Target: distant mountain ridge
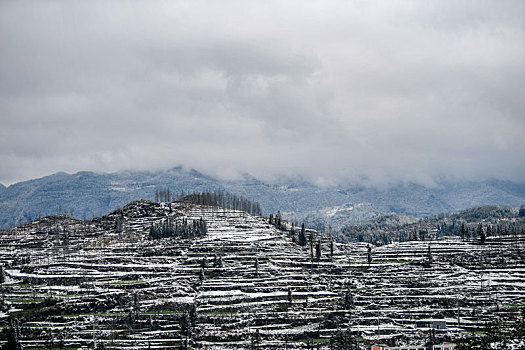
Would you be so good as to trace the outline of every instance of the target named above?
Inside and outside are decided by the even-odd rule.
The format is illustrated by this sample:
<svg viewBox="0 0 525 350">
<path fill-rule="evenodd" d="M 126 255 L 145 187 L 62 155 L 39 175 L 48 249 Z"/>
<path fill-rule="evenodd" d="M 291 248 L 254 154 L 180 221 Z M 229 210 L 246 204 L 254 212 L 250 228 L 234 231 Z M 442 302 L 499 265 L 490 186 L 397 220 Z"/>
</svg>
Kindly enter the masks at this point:
<svg viewBox="0 0 525 350">
<path fill-rule="evenodd" d="M 165 171 L 127 171 L 112 173 L 97 173 L 82 171 L 74 174 L 58 173 L 40 178 L 0 187 L 0 228 L 12 227 L 43 215 L 63 213 L 82 219 L 102 215 L 136 199 L 153 199 L 156 189 L 168 188 L 174 193 L 213 190 L 228 191 L 259 202 L 265 215 L 281 211 L 286 218 L 301 220 L 307 217 L 311 221 L 319 218 L 336 229 L 350 222 L 391 214 L 399 214 L 419 217 L 455 211 L 481 205 L 506 205 L 515 207 L 525 204 L 525 184 L 495 180 L 480 182 L 469 181 L 455 182 L 442 182 L 431 188 L 411 183 L 384 188 L 357 186 L 320 187 L 300 179 L 282 179 L 277 183 L 269 184 L 247 174 L 238 180 L 220 180 L 191 169 L 187 170 L 179 166 Z"/>
</svg>

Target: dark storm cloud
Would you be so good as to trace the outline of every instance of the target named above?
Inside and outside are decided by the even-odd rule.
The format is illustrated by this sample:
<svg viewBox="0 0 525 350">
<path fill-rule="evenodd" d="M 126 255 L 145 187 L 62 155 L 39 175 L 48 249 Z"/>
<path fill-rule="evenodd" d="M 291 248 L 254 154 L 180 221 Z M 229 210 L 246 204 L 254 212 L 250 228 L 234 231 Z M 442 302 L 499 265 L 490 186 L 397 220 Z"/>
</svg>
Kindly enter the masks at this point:
<svg viewBox="0 0 525 350">
<path fill-rule="evenodd" d="M 144 1 L 36 2 L 0 2 L 0 182 L 9 183 L 58 171 L 140 169 L 157 169 L 182 164 L 225 177 L 244 171 L 264 178 L 298 174 L 322 183 L 363 180 L 380 183 L 404 180 L 430 184 L 438 175 L 479 179 L 491 177 L 525 181 L 525 116 L 525 4 L 520 1 L 477 2 L 463 1 L 401 1 L 397 2 L 336 1 L 320 4 L 298 2 L 150 2 Z"/>
</svg>

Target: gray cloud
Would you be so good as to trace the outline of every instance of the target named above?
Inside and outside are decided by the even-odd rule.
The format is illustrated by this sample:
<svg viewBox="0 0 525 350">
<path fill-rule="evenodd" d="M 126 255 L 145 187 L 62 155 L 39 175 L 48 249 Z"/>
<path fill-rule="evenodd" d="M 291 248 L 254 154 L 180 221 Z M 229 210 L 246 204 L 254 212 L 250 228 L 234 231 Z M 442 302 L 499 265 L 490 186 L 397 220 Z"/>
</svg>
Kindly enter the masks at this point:
<svg viewBox="0 0 525 350">
<path fill-rule="evenodd" d="M 429 183 L 442 176 L 476 179 L 493 177 L 525 182 L 525 122 L 525 4 L 521 1 L 436 1 L 413 1 L 387 2 L 335 1 L 312 4 L 296 1 L 157 2 L 53 1 L 0 2 L 0 182 L 9 183 L 58 171 L 142 169 L 160 169 L 182 164 L 224 177 L 244 171 L 268 179 L 284 174 L 304 176 L 320 183 L 366 180 L 375 183 L 410 181 Z"/>
</svg>

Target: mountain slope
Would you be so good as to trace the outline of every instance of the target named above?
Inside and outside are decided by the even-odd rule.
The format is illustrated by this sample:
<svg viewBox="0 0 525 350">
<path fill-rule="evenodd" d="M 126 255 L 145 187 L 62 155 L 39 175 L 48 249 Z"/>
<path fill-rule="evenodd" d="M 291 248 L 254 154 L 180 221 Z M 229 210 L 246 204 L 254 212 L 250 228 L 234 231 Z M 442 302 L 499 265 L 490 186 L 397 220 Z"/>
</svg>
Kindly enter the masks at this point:
<svg viewBox="0 0 525 350">
<path fill-rule="evenodd" d="M 136 199 L 153 199 L 155 189 L 168 188 L 173 193 L 213 190 L 225 190 L 259 202 L 265 215 L 280 210 L 286 218 L 302 220 L 307 217 L 312 221 L 323 222 L 324 226 L 341 227 L 348 223 L 380 215 L 395 214 L 422 216 L 455 211 L 478 205 L 501 205 L 518 206 L 525 203 L 525 184 L 493 180 L 482 182 L 442 182 L 433 187 L 426 187 L 415 184 L 402 184 L 385 188 L 354 186 L 319 187 L 302 180 L 292 179 L 282 179 L 278 184 L 267 184 L 247 174 L 237 181 L 224 181 L 207 176 L 195 170 L 187 170 L 177 167 L 165 171 L 145 172 L 132 171 L 102 174 L 87 172 L 80 172 L 73 174 L 59 173 L 38 179 L 18 183 L 5 188 L 0 187 L 0 228 L 12 227 L 36 217 L 56 213 L 64 213 L 80 218 L 89 218 L 101 215 Z M 350 207 L 359 208 L 359 210 L 343 210 Z"/>
<path fill-rule="evenodd" d="M 266 349 L 343 348 L 350 340 L 359 342 L 358 349 L 369 349 L 375 342 L 422 347 L 428 338 L 428 329 L 415 326 L 416 321 L 432 318 L 446 324 L 446 329 L 435 329 L 435 343 L 453 340 L 468 333 L 479 332 L 489 320 L 500 319 L 508 323 L 525 301 L 523 262 L 519 246 L 514 240 L 489 238 L 486 245 L 452 239 L 429 242 L 408 242 L 373 248 L 367 262 L 367 244 L 335 244 L 332 249 L 327 236 L 308 230 L 320 252 L 314 255 L 309 245 L 301 246 L 291 239 L 289 231 L 281 231 L 269 224 L 267 219 L 232 210 L 181 203 L 157 203 L 141 199 L 105 215 L 85 222 L 63 215 L 41 218 L 18 228 L 0 231 L 0 255 L 2 299 L 0 303 L 0 347 L 9 333 L 9 315 L 18 318 L 21 330 L 20 341 L 25 348 L 85 348 L 152 349 L 185 348 L 186 341 L 191 348 L 230 349 Z M 178 223 L 205 220 L 208 233 L 189 237 L 182 235 L 158 239 L 151 238 L 149 228 L 169 219 Z M 431 249 L 432 261 L 427 260 Z"/>
<path fill-rule="evenodd" d="M 159 172 L 123 172 L 107 174 L 100 174 L 89 172 L 79 172 L 72 175 L 60 173 L 38 179 L 18 183 L 10 186 L 0 194 L 0 227 L 3 228 L 26 222 L 33 218 L 54 213 L 65 213 L 80 218 L 89 218 L 102 215 L 136 199 L 152 199 L 156 188 L 170 188 L 175 194 L 183 191 L 203 191 L 209 189 L 223 189 L 217 181 L 195 171 L 185 171 L 180 168 L 174 168 L 167 171 Z"/>
</svg>

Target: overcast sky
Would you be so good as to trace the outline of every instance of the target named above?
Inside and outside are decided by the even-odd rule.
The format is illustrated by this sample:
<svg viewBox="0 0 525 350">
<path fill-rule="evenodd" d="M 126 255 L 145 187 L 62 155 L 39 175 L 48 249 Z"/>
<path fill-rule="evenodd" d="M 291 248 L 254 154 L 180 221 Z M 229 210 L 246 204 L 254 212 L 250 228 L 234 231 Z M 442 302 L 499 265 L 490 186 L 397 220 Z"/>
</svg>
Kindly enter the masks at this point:
<svg viewBox="0 0 525 350">
<path fill-rule="evenodd" d="M 435 177 L 482 179 L 491 177 L 525 182 L 525 1 L 286 1 L 38 1 L 0 1 L 0 183 L 7 184 L 60 171 L 72 172 L 87 170 L 103 172 L 130 169 L 164 169 L 180 165 L 227 178 L 243 171 L 268 180 L 280 175 L 301 175 L 322 184 L 364 180 L 371 182 L 413 181 L 430 184 Z"/>
</svg>

